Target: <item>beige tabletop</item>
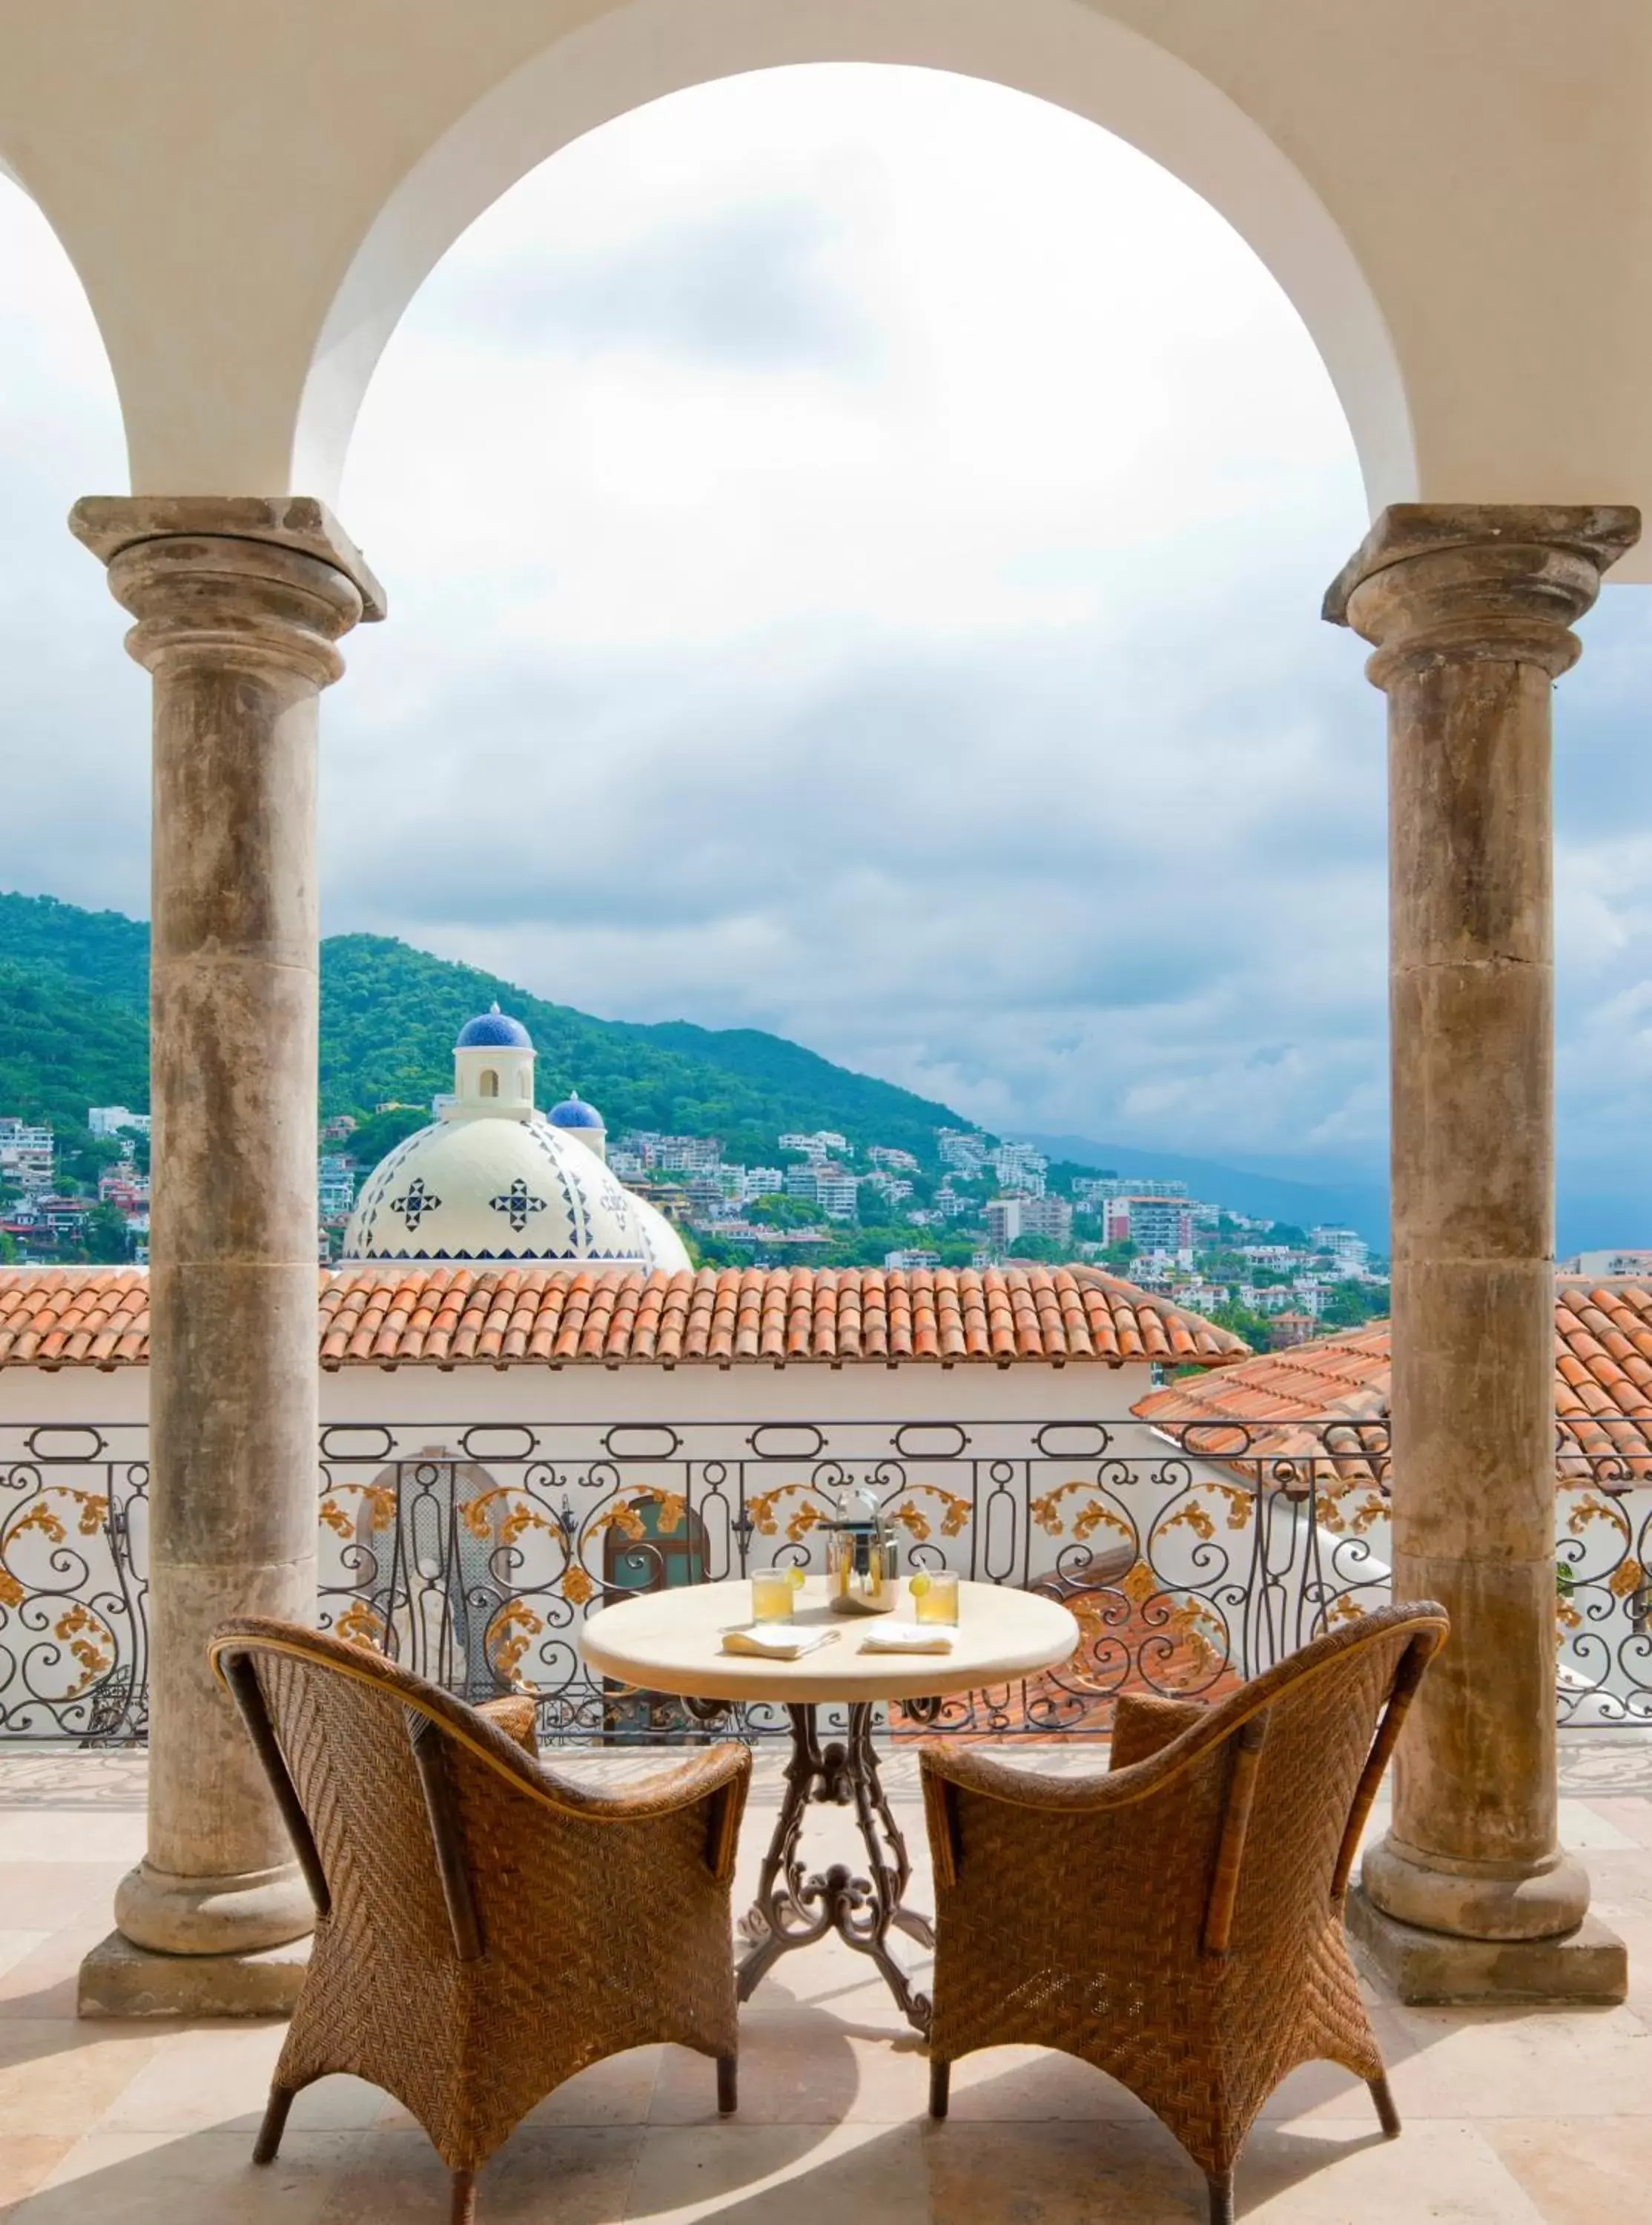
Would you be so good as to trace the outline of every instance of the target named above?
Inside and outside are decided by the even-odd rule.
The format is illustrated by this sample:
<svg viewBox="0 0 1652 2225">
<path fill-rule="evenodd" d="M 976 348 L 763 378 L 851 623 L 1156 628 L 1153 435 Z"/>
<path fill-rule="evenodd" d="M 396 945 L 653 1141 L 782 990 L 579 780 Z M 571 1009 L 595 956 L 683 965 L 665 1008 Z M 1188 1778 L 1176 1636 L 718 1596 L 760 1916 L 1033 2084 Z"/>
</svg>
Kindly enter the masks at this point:
<svg viewBox="0 0 1652 2225">
<path fill-rule="evenodd" d="M 639 1687 L 683 1697 L 785 1703 L 869 1702 L 939 1696 L 1005 1683 L 1059 1665 L 1074 1651 L 1081 1632 L 1073 1615 L 1053 1601 L 1012 1588 L 965 1582 L 959 1587 L 959 1619 L 948 1654 L 863 1653 L 861 1639 L 884 1621 L 912 1620 L 909 1606 L 891 1617 L 846 1617 L 830 1612 L 823 1577 L 811 1577 L 800 1594 L 794 1621 L 835 1631 L 835 1640 L 793 1663 L 727 1654 L 720 1650 L 722 1631 L 751 1623 L 751 1586 L 744 1580 L 654 1592 L 603 1608 L 585 1624 L 579 1640 L 585 1661 L 597 1673 Z"/>
</svg>

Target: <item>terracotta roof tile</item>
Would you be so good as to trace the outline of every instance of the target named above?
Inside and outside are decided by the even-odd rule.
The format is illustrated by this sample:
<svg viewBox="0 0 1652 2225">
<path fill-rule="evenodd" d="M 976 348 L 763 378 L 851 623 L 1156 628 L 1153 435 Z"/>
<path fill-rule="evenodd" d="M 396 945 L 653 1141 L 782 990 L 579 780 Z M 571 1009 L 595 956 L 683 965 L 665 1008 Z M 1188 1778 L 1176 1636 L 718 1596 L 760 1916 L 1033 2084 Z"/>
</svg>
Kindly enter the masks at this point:
<svg viewBox="0 0 1652 2225">
<path fill-rule="evenodd" d="M 1286 1463 L 1325 1457 L 1344 1480 L 1380 1480 L 1386 1470 L 1385 1432 L 1390 1385 L 1389 1328 L 1386 1322 L 1250 1359 L 1212 1377 L 1179 1380 L 1137 1402 L 1136 1414 L 1176 1430 L 1189 1451 L 1210 1459 Z M 1630 1284 L 1595 1286 L 1561 1283 L 1556 1290 L 1554 1362 L 1558 1479 L 1612 1490 L 1652 1477 L 1652 1286 Z"/>
<path fill-rule="evenodd" d="M 517 1364 L 987 1363 L 1092 1361 L 1116 1365 L 1142 1357 L 1218 1368 L 1244 1358 L 1247 1347 L 1212 1323 L 1093 1269 L 1032 1265 L 977 1270 L 723 1269 L 646 1277 L 635 1269 L 414 1264 L 347 1267 L 320 1276 L 320 1356 L 323 1366 Z M 0 1269 L 0 1366 L 138 1366 L 148 1361 L 148 1277 L 142 1269 Z"/>
</svg>

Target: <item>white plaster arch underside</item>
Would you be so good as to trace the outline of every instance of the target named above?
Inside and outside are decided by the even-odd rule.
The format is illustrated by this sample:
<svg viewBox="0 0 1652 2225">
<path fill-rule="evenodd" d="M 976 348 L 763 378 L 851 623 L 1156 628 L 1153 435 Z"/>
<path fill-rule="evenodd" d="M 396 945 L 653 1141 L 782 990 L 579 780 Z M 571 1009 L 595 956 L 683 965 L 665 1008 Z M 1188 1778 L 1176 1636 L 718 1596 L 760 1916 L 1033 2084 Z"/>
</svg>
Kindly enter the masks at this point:
<svg viewBox="0 0 1652 2225">
<path fill-rule="evenodd" d="M 656 98 L 717 79 L 801 63 L 844 61 L 947 69 L 1047 99 L 1113 131 L 1180 178 L 1231 223 L 1276 276 L 1320 348 L 1351 425 L 1373 508 L 1415 495 L 1415 460 L 1403 378 L 1382 313 L 1346 241 L 1302 177 L 1250 117 L 1185 62 L 1080 0 L 630 0 L 535 55 L 461 117 L 396 187 L 358 249 L 319 336 L 294 432 L 294 485 L 329 490 L 336 483 L 363 395 L 387 340 L 424 277 L 470 224 L 515 183 L 572 140 Z"/>
<path fill-rule="evenodd" d="M 380 349 L 423 276 L 466 225 L 559 145 L 649 99 L 727 74 L 815 60 L 908 63 L 997 80 L 1087 116 L 1144 150 L 1210 201 L 1250 242 L 1297 306 L 1340 394 L 1374 504 L 1409 495 L 1433 501 L 1636 502 L 1652 510 L 1652 414 L 1644 403 L 1652 330 L 1652 15 L 1645 0 L 1595 0 L 1582 10 L 1521 0 L 283 0 L 281 8 L 225 8 L 209 0 L 145 0 L 142 11 L 111 11 L 104 0 L 0 0 L 0 158 L 38 201 L 81 277 L 118 382 L 136 491 L 331 494 L 357 407 Z M 1652 548 L 1643 548 L 1619 575 L 1652 577 Z"/>
</svg>

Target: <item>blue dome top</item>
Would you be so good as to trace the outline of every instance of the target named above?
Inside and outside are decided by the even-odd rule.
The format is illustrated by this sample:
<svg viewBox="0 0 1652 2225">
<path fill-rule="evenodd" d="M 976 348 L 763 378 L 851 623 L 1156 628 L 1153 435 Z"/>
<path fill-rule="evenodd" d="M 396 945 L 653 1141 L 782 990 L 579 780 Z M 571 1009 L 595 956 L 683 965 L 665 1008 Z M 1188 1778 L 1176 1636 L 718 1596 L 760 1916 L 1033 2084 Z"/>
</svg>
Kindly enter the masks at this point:
<svg viewBox="0 0 1652 2225">
<path fill-rule="evenodd" d="M 604 1125 L 602 1117 L 595 1108 L 576 1095 L 571 1095 L 550 1109 L 546 1117 L 550 1124 L 560 1128 L 603 1129 Z"/>
<path fill-rule="evenodd" d="M 522 1023 L 501 1012 L 497 1001 L 487 1013 L 472 1019 L 460 1030 L 455 1043 L 455 1049 L 491 1047 L 507 1047 L 532 1049 L 531 1039 Z"/>
</svg>

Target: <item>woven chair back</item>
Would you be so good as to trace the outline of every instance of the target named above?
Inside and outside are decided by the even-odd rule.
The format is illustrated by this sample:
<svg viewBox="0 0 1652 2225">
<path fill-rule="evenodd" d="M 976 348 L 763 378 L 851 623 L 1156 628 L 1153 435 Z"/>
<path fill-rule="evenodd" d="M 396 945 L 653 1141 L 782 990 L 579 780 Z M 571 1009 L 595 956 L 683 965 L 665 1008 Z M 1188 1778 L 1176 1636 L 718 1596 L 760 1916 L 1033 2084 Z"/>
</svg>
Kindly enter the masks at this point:
<svg viewBox="0 0 1652 2225">
<path fill-rule="evenodd" d="M 1409 1657 L 1418 1676 L 1434 1644 L 1433 1632 L 1402 1622 L 1341 1649 L 1336 1638 L 1309 1647 L 1267 1680 L 1275 1688 L 1264 1710 L 1245 1716 L 1243 1692 L 1225 1704 L 1238 1720 L 1214 1760 L 1225 1781 L 1222 1817 L 1205 1925 L 1206 1949 L 1266 1961 L 1278 1943 L 1301 1937 L 1341 1892 L 1369 1800 L 1360 1801 L 1372 1759 L 1383 1715 Z"/>
<path fill-rule="evenodd" d="M 359 1667 L 251 1643 L 238 1659 L 250 1664 L 311 1844 L 326 1901 L 336 1921 L 423 1962 L 451 1959 L 455 1950 L 443 1857 L 411 1733 L 444 1739 L 430 1717 L 410 1712 L 402 1691 L 375 1673 L 370 1660 Z M 416 1688 L 421 1681 L 398 1671 L 396 1683 Z M 296 1829 L 301 1858 L 307 1852 Z"/>
</svg>

